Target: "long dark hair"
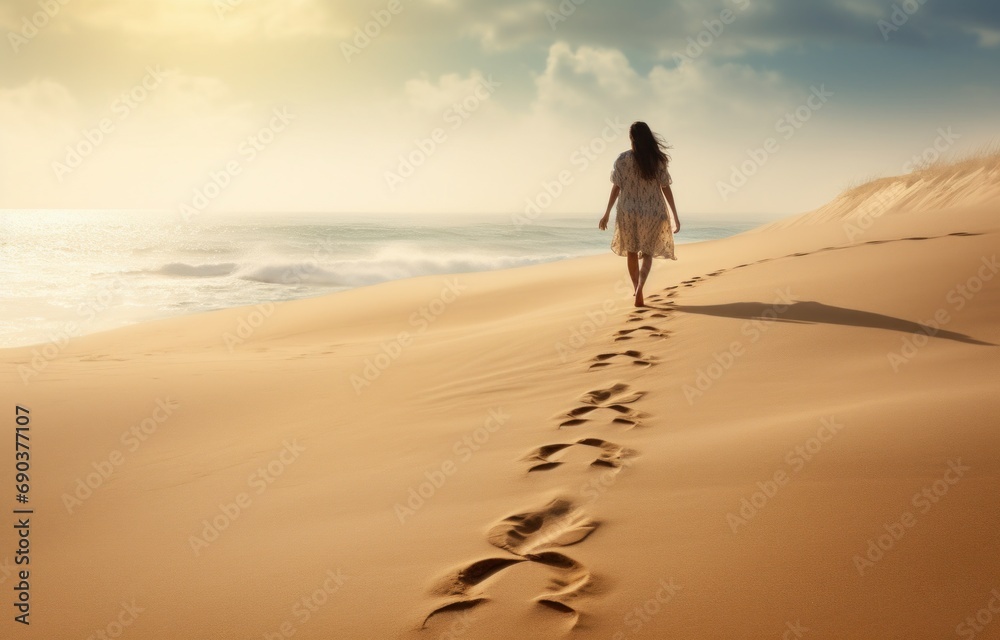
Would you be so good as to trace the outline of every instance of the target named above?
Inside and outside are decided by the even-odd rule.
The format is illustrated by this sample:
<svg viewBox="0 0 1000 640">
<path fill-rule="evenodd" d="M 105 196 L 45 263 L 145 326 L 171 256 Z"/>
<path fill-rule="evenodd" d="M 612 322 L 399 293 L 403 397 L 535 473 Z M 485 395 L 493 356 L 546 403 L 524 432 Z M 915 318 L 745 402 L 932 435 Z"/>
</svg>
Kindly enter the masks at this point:
<svg viewBox="0 0 1000 640">
<path fill-rule="evenodd" d="M 670 158 L 666 151 L 669 147 L 658 135 L 652 132 L 650 128 L 645 122 L 637 121 L 630 126 L 629 134 L 635 158 L 637 162 L 641 176 L 648 180 L 655 180 L 662 164 L 669 164 Z"/>
</svg>

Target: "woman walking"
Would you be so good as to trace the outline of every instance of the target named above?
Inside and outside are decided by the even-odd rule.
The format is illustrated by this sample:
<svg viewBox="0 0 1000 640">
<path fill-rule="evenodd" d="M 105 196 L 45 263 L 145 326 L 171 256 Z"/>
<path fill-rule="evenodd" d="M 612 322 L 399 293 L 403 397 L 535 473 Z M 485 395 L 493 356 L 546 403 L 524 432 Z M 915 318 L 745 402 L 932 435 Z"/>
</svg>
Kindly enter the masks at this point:
<svg viewBox="0 0 1000 640">
<path fill-rule="evenodd" d="M 599 224 L 600 230 L 606 230 L 612 207 L 618 202 L 614 234 L 611 245 L 612 250 L 618 255 L 627 257 L 628 270 L 634 287 L 635 307 L 644 307 L 643 287 L 648 277 L 654 257 L 676 260 L 673 235 L 681 230 L 671 186 L 672 181 L 668 169 L 669 159 L 664 142 L 643 122 L 634 122 L 630 128 L 631 150 L 623 152 L 616 160 L 611 178 L 613 184 L 606 212 Z M 672 212 L 676 229 L 671 229 L 670 212 Z"/>
</svg>

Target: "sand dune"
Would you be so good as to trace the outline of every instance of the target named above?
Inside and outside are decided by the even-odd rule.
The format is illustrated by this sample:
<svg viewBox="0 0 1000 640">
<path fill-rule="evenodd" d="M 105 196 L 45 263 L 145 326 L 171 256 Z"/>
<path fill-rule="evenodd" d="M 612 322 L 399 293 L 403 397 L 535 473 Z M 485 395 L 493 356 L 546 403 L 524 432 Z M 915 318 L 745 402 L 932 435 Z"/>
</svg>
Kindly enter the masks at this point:
<svg viewBox="0 0 1000 640">
<path fill-rule="evenodd" d="M 897 213 L 926 212 L 994 203 L 1000 196 L 1000 154 L 991 154 L 943 165 L 929 167 L 904 176 L 897 176 L 873 180 L 849 190 L 817 210 L 766 225 L 754 231 L 764 231 L 836 221 L 842 222 L 848 230 L 859 235 L 869 229 L 879 217 Z"/>
<path fill-rule="evenodd" d="M 395 282 L 316 299 L 167 320 L 79 338 L 45 352 L 40 346 L 2 351 L 4 400 L 31 409 L 33 462 L 32 625 L 18 636 L 58 640 L 116 631 L 133 638 L 857 638 L 1000 637 L 1000 619 L 984 624 L 1000 573 L 1000 439 L 996 382 L 1000 376 L 1000 235 L 994 173 L 983 170 L 923 177 L 859 234 L 848 230 L 872 195 L 862 190 L 790 225 L 679 248 L 679 261 L 654 268 L 646 309 L 633 310 L 623 282 L 624 262 L 610 255 L 506 271 Z M 12 478 L 12 455 L 3 455 L 2 473 Z M 9 528 L 2 548 L 15 548 Z"/>
</svg>

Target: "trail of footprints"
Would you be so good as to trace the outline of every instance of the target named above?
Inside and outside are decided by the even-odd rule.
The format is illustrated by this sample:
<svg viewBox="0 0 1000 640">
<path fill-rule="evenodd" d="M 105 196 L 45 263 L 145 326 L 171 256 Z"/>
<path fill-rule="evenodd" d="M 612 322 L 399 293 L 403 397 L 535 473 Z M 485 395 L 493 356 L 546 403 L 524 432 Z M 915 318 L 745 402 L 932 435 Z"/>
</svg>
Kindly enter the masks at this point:
<svg viewBox="0 0 1000 640">
<path fill-rule="evenodd" d="M 580 601 L 595 594 L 600 581 L 590 570 L 565 553 L 566 548 L 583 542 L 599 528 L 601 523 L 593 519 L 577 501 L 562 496 L 534 509 L 507 516 L 495 524 L 487 533 L 486 540 L 501 553 L 455 569 L 437 581 L 431 590 L 439 604 L 423 620 L 422 628 L 426 628 L 439 616 L 474 608 L 490 601 L 489 592 L 495 581 L 541 573 L 546 579 L 546 590 L 532 599 L 535 605 L 555 616 L 562 616 L 571 629 L 578 624 L 582 614 Z M 614 476 L 628 468 L 638 452 L 614 441 L 593 435 L 593 431 L 623 433 L 642 426 L 648 416 L 637 408 L 645 394 L 623 381 L 584 393 L 571 408 L 555 417 L 556 429 L 561 432 L 588 431 L 581 436 L 537 447 L 522 458 L 526 477 L 587 473 L 590 469 Z M 639 350 L 600 353 L 587 364 L 590 370 L 624 372 L 643 370 L 660 362 L 656 356 Z M 670 334 L 652 323 L 652 318 L 666 318 L 667 314 L 649 313 L 649 309 L 637 309 L 633 316 L 644 321 L 641 327 L 622 329 L 614 338 L 649 342 L 666 338 Z M 649 296 L 652 302 L 674 296 L 667 291 L 663 296 Z"/>
<path fill-rule="evenodd" d="M 583 542 L 600 526 L 579 504 L 568 498 L 557 498 L 536 509 L 510 515 L 494 525 L 487 534 L 487 542 L 507 554 L 479 560 L 449 573 L 432 587 L 432 593 L 442 603 L 423 620 L 424 629 L 435 616 L 476 607 L 491 600 L 487 594 L 491 582 L 515 571 L 544 573 L 548 579 L 546 591 L 533 599 L 536 604 L 555 615 L 565 616 L 572 629 L 580 619 L 579 600 L 593 593 L 599 580 L 584 566 L 564 553 L 562 549 Z M 528 453 L 521 461 L 526 465 L 526 474 L 551 473 L 566 467 L 574 467 L 577 472 L 593 467 L 615 475 L 627 467 L 638 452 L 614 442 L 598 437 L 584 437 L 570 441 L 543 445 Z M 560 430 L 594 426 L 615 427 L 627 429 L 639 426 L 644 414 L 631 407 L 645 396 L 644 392 L 633 391 L 629 384 L 617 383 L 609 387 L 591 391 L 580 397 L 577 405 L 556 418 Z"/>
<path fill-rule="evenodd" d="M 492 583 L 515 571 L 540 571 L 548 576 L 547 590 L 533 599 L 536 604 L 554 615 L 565 616 L 575 628 L 580 618 L 579 601 L 594 592 L 599 580 L 590 570 L 563 552 L 565 548 L 584 542 L 602 523 L 591 518 L 583 508 L 570 499 L 558 498 L 536 509 L 514 514 L 500 520 L 487 532 L 487 541 L 501 553 L 454 570 L 436 582 L 431 591 L 440 604 L 423 619 L 423 629 L 436 617 L 473 608 L 491 600 L 487 593 Z M 618 473 L 629 466 L 638 452 L 609 440 L 589 435 L 574 440 L 543 445 L 528 453 L 521 461 L 526 467 L 526 476 L 557 474 L 570 467 L 598 468 L 604 473 Z M 588 392 L 581 397 L 576 405 L 556 418 L 558 430 L 566 432 L 591 428 L 615 429 L 622 432 L 642 426 L 645 415 L 635 407 L 646 394 L 620 382 L 609 387 Z M 826 247 L 810 253 L 804 252 L 763 259 L 693 277 L 647 297 L 647 302 L 657 305 L 634 309 L 627 321 L 627 325 L 642 324 L 616 331 L 613 342 L 665 340 L 671 333 L 655 325 L 655 321 L 669 318 L 674 300 L 680 292 L 730 271 L 784 258 L 801 257 L 816 253 L 891 242 L 928 240 L 933 238 L 913 237 L 893 240 L 877 240 L 851 245 Z M 589 370 L 626 372 L 646 369 L 659 363 L 657 356 L 635 349 L 598 354 L 589 362 Z M 960 237 L 978 235 L 970 233 L 947 234 Z"/>
<path fill-rule="evenodd" d="M 729 269 L 722 269 L 705 275 L 705 277 L 714 277 L 735 269 L 739 269 L 782 259 L 804 257 L 829 251 L 837 251 L 855 248 L 867 245 L 878 245 L 897 242 L 905 242 L 935 240 L 951 237 L 974 237 L 982 234 L 967 232 L 956 232 L 939 236 L 919 236 L 900 238 L 868 241 L 851 244 L 831 246 L 824 247 L 810 252 L 800 252 L 779 256 L 770 257 L 747 263 L 737 265 Z M 702 277 L 695 277 L 680 284 L 685 287 L 692 287 L 699 281 L 705 279 Z"/>
</svg>

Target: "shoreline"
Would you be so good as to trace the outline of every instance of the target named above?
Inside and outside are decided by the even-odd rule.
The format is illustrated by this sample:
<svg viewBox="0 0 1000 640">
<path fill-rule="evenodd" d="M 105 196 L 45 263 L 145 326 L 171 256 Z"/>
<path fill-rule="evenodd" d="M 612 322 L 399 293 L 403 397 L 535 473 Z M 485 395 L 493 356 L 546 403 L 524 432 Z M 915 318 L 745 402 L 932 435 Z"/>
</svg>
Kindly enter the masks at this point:
<svg viewBox="0 0 1000 640">
<path fill-rule="evenodd" d="M 246 309 L 248 314 L 255 308 L 280 304 L 292 301 L 313 299 L 395 281 L 404 281 L 416 278 L 431 276 L 458 276 L 507 270 L 565 261 L 592 258 L 603 254 L 576 255 L 539 262 L 472 271 L 415 275 L 379 282 L 354 286 L 347 286 L 335 291 L 309 293 L 290 298 L 267 299 L 251 303 L 239 304 L 213 309 L 197 310 L 186 312 L 170 312 L 160 315 L 144 316 L 134 321 L 124 321 L 116 326 L 100 328 L 77 334 L 81 324 L 91 322 L 112 307 L 113 303 L 105 301 L 103 297 L 110 297 L 115 291 L 101 292 L 102 297 L 80 303 L 84 311 L 78 314 L 79 318 L 62 321 L 62 326 L 35 342 L 20 344 L 0 345 L 0 350 L 40 347 L 52 343 L 58 344 L 70 340 L 127 327 L 176 318 L 235 309 Z M 678 246 L 688 246 L 733 236 L 686 242 L 679 238 Z M 756 225 L 738 232 L 732 235 L 751 232 L 770 223 L 741 223 Z M 205 265 L 201 267 L 191 266 L 189 270 L 205 269 Z M 119 288 L 127 286 L 118 278 Z"/>
</svg>

